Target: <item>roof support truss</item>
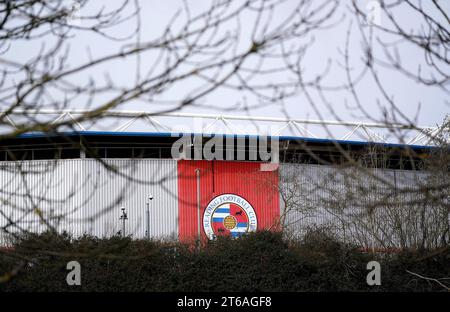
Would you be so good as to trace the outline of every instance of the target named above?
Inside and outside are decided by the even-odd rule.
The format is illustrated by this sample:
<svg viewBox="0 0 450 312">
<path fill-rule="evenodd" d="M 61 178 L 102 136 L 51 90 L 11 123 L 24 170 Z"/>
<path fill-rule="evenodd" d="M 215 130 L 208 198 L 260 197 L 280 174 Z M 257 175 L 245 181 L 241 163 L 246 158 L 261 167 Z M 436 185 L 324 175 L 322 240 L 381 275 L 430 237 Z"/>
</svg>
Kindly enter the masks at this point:
<svg viewBox="0 0 450 312">
<path fill-rule="evenodd" d="M 342 121 L 330 120 L 298 119 L 287 118 L 243 116 L 208 114 L 176 113 L 169 113 L 159 114 L 143 111 L 111 110 L 103 113 L 101 118 L 115 118 L 119 120 L 126 119 L 123 123 L 111 131 L 124 132 L 139 120 L 143 120 L 157 132 L 178 132 L 173 125 L 173 121 L 188 124 L 191 120 L 202 119 L 201 132 L 205 133 L 220 132 L 219 128 L 224 126 L 227 133 L 242 134 L 248 134 L 242 125 L 237 125 L 231 121 L 240 121 L 251 125 L 272 124 L 270 135 L 281 136 L 289 130 L 291 135 L 297 133 L 304 137 L 315 138 L 325 136 L 316 134 L 307 126 L 320 126 L 324 128 L 329 138 L 333 139 L 334 127 L 342 127 L 347 130 L 340 140 L 350 140 L 357 136 L 367 141 L 388 143 L 387 139 L 377 131 L 385 132 L 394 130 L 399 131 L 408 131 L 412 133 L 408 142 L 394 142 L 397 143 L 435 145 L 433 138 L 440 134 L 444 131 L 443 127 L 418 127 L 413 125 Z M 34 110 L 16 110 L 5 115 L 5 112 L 0 112 L 0 116 L 5 116 L 5 119 L 11 126 L 16 127 L 13 117 L 46 115 L 52 124 L 63 123 L 67 118 L 82 131 L 95 131 L 94 126 L 87 126 L 80 121 L 80 117 L 90 112 L 89 110 L 52 110 L 48 109 Z M 141 126 L 140 131 L 149 132 L 146 128 Z M 202 121 L 206 121 L 204 127 Z"/>
</svg>

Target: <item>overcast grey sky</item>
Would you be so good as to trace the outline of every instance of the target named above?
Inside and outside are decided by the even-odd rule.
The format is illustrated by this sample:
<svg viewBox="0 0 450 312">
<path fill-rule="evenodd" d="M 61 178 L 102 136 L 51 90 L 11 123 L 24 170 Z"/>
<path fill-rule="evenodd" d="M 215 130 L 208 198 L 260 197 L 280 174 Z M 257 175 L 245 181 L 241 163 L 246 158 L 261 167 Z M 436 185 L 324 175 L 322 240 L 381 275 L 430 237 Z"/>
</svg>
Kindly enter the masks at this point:
<svg viewBox="0 0 450 312">
<path fill-rule="evenodd" d="M 311 91 L 310 95 L 314 101 L 313 106 L 302 90 L 282 103 L 275 103 L 243 111 L 244 103 L 251 107 L 258 106 L 256 99 L 239 92 L 223 88 L 214 92 L 199 103 L 200 105 L 183 108 L 182 112 L 219 113 L 235 115 L 269 116 L 274 117 L 287 115 L 292 118 L 321 118 L 333 120 L 337 118 L 353 121 L 369 121 L 360 110 L 354 108 L 352 95 L 347 91 L 326 91 L 321 98 L 317 92 Z M 343 68 L 346 37 L 350 30 L 350 41 L 349 48 L 353 74 L 357 75 L 363 67 L 364 48 L 360 31 L 348 7 L 350 1 L 342 1 L 339 8 L 327 23 L 334 26 L 321 30 L 314 31 L 314 35 L 298 38 L 299 44 L 304 44 L 306 49 L 302 64 L 302 71 L 306 77 L 313 77 L 326 68 L 330 69 L 324 82 L 330 86 L 341 85 L 345 80 L 346 74 Z M 404 114 L 413 119 L 417 116 L 417 124 L 423 126 L 433 126 L 442 122 L 444 117 L 450 110 L 448 94 L 435 87 L 424 86 L 392 69 L 379 66 L 377 70 L 386 89 Z M 118 50 L 122 45 L 136 43 L 136 36 L 125 42 L 116 42 L 91 33 L 74 31 L 71 35 L 68 67 L 85 62 L 91 57 L 106 55 Z M 141 30 L 138 37 L 144 42 L 159 37 L 177 10 L 183 9 L 183 2 L 175 0 L 163 1 L 139 1 L 141 8 Z M 119 85 L 128 86 L 135 82 L 137 71 L 137 57 L 130 57 L 125 59 L 108 63 L 71 78 L 78 83 L 91 78 L 101 81 L 107 75 Z M 358 84 L 357 88 L 362 104 L 371 117 L 377 120 L 383 119 L 383 109 L 389 107 L 387 101 L 383 98 L 370 75 L 366 75 Z M 163 93 L 154 101 L 136 101 L 125 104 L 120 109 L 155 111 L 166 108 L 168 104 L 158 104 L 158 101 L 175 101 L 189 93 L 199 83 L 194 79 L 177 85 Z M 45 41 L 51 42 L 50 38 L 23 41 L 12 46 L 3 57 L 20 61 L 24 61 L 35 55 Z M 408 65 L 416 73 L 420 65 L 425 74 L 427 68 L 422 51 L 405 43 L 398 52 L 403 63 Z M 239 46 L 244 49 L 251 45 L 250 36 L 254 22 L 254 16 L 247 14 L 240 19 L 241 36 Z M 81 16 L 93 13 L 101 6 L 112 7 L 117 0 L 98 0 L 77 12 L 74 16 L 74 23 L 84 23 L 76 20 L 77 14 Z M 269 27 L 276 27 L 291 10 L 296 1 L 292 0 L 286 2 L 278 8 Z M 421 27 L 417 23 L 417 19 L 409 10 L 394 12 L 406 28 Z M 140 55 L 141 76 L 151 67 L 157 55 L 151 51 Z M 111 30 L 116 35 L 128 35 L 136 25 L 133 19 Z M 205 9 L 207 1 L 188 0 L 188 4 L 192 15 Z M 253 77 L 254 81 L 269 82 L 291 78 L 274 74 L 262 77 Z M 232 35 L 236 30 L 237 24 L 233 21 L 221 28 L 222 33 Z M 83 98 L 79 98 L 71 108 L 84 108 Z M 171 27 L 175 29 L 183 24 L 183 13 Z M 376 43 L 374 50 L 383 59 L 382 45 Z M 387 18 L 381 15 L 378 21 L 381 25 L 389 23 Z M 101 102 L 108 99 L 108 94 L 98 96 L 97 101 Z M 369 9 L 366 5 L 369 1 L 362 0 L 361 7 Z M 392 39 L 385 36 L 378 39 L 388 41 Z M 382 33 L 375 33 L 375 42 Z M 445 4 L 450 11 L 450 1 Z M 55 93 L 56 98 L 64 95 Z M 326 103 L 332 107 L 333 113 Z M 257 30 L 263 35 L 262 29 Z"/>
</svg>

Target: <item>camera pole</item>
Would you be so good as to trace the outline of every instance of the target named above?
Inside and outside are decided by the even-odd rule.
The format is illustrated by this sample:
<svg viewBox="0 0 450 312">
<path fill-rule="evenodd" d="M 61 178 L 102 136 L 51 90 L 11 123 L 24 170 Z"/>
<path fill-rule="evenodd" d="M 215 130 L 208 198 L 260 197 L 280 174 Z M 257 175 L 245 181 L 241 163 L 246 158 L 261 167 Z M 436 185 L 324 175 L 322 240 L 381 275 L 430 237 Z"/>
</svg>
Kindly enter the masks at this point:
<svg viewBox="0 0 450 312">
<path fill-rule="evenodd" d="M 126 227 L 125 222 L 128 218 L 126 213 L 125 211 L 125 207 L 123 207 L 121 208 L 122 212 L 122 215 L 120 216 L 120 220 L 122 220 L 122 236 L 125 237 L 126 235 Z"/>
</svg>

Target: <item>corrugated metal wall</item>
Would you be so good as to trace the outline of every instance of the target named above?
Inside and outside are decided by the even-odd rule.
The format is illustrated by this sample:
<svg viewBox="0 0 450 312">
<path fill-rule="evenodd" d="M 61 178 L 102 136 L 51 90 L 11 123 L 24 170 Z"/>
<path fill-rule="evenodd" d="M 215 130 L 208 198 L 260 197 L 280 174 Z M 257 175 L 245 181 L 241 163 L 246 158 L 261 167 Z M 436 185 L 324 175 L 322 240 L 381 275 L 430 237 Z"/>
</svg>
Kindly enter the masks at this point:
<svg viewBox="0 0 450 312">
<path fill-rule="evenodd" d="M 148 195 L 153 194 L 154 198 L 151 202 L 150 211 L 150 236 L 166 236 L 177 237 L 178 232 L 177 165 L 176 160 L 144 159 L 140 160 L 120 159 L 104 159 L 104 165 L 93 159 L 73 159 L 54 161 L 46 160 L 14 162 L 0 162 L 0 197 L 1 205 L 0 225 L 10 231 L 22 229 L 34 232 L 41 232 L 48 227 L 39 217 L 40 212 L 46 221 L 60 231 L 65 230 L 77 236 L 86 233 L 98 236 L 110 236 L 121 230 L 120 208 L 124 206 L 128 215 L 126 223 L 126 233 L 138 238 L 145 237 L 145 212 Z M 0 235 L 5 239 L 7 235 L 2 231 Z M 13 221 L 16 226 L 6 226 Z"/>
<path fill-rule="evenodd" d="M 430 175 L 424 171 L 409 171 L 401 170 L 342 168 L 320 165 L 290 164 L 281 164 L 280 173 L 280 201 L 282 221 L 285 226 L 287 234 L 297 238 L 306 234 L 308 228 L 321 227 L 347 241 L 366 247 L 382 247 L 419 246 L 423 240 L 430 244 L 438 245 L 439 233 L 444 233 L 449 221 L 449 217 L 445 207 L 426 198 L 422 187 L 431 185 L 427 181 Z M 436 241 L 431 238 L 431 234 L 435 235 Z"/>
<path fill-rule="evenodd" d="M 108 166 L 112 166 L 119 172 L 114 172 L 106 168 L 94 160 L 84 160 L 84 172 L 89 175 L 85 177 L 89 191 L 85 196 L 86 200 L 85 206 L 86 212 L 85 232 L 98 236 L 116 234 L 121 228 L 120 215 L 122 206 L 126 208 L 128 219 L 126 223 L 126 235 L 131 234 L 135 237 L 141 238 L 145 237 L 145 211 L 149 193 L 155 197 L 150 203 L 150 237 L 171 237 L 176 238 L 178 234 L 178 200 L 177 177 L 177 164 L 175 160 L 144 159 L 140 160 L 116 159 L 109 159 L 104 161 Z"/>
<path fill-rule="evenodd" d="M 324 226 L 344 239 L 366 247 L 377 246 L 381 240 L 388 246 L 420 245 L 420 240 L 433 237 L 438 240 L 441 229 L 448 227 L 449 216 L 447 207 L 439 207 L 428 201 L 420 188 L 429 178 L 429 174 L 421 171 L 383 170 L 370 170 L 366 173 L 320 165 L 296 164 L 281 164 L 279 170 L 271 171 L 261 170 L 261 163 L 222 161 L 183 161 L 155 159 L 106 159 L 104 165 L 93 159 L 69 159 L 56 161 L 44 160 L 13 162 L 0 162 L 0 228 L 0 242 L 4 244 L 8 237 L 7 231 L 13 232 L 21 230 L 40 232 L 47 228 L 46 221 L 60 231 L 65 230 L 77 236 L 86 233 L 102 237 L 113 235 L 121 230 L 120 209 L 123 205 L 127 210 L 126 233 L 138 239 L 145 236 L 145 214 L 148 195 L 154 196 L 150 209 L 150 236 L 155 237 L 167 237 L 187 239 L 197 234 L 196 188 L 195 168 L 201 169 L 201 200 L 202 212 L 212 198 L 223 193 L 233 193 L 244 197 L 254 207 L 258 221 L 258 229 L 271 227 L 276 223 L 281 211 L 281 222 L 285 225 L 286 233 L 295 237 L 303 236 L 309 226 Z"/>
<path fill-rule="evenodd" d="M 281 221 L 289 235 L 298 236 L 304 235 L 309 226 L 330 224 L 337 221 L 333 214 L 320 207 L 323 198 L 327 192 L 320 181 L 326 180 L 326 176 L 334 172 L 332 168 L 327 166 L 304 165 L 298 164 L 281 164 L 279 169 L 280 179 L 279 189 L 280 195 L 280 207 Z M 335 185 L 335 190 L 339 190 L 338 185 Z"/>
<path fill-rule="evenodd" d="M 40 232 L 51 226 L 60 229 L 64 229 L 79 236 L 83 230 L 83 226 L 80 221 L 83 216 L 83 210 L 81 193 L 84 187 L 82 179 L 83 173 L 80 160 L 70 160 L 58 161 L 40 160 L 38 161 L 6 162 L 0 162 L 0 225 L 3 231 L 0 231 L 1 239 L 4 243 L 8 236 L 6 232 L 17 232 L 21 231 Z"/>
</svg>

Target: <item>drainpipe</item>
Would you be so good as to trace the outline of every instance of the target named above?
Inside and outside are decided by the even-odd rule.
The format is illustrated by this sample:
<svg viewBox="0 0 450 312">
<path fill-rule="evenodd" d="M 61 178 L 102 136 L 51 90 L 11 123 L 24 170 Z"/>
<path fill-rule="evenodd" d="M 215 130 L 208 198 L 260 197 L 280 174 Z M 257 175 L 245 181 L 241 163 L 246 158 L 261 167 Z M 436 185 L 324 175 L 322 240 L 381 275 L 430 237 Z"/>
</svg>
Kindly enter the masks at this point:
<svg viewBox="0 0 450 312">
<path fill-rule="evenodd" d="M 200 214 L 201 207 L 200 202 L 200 169 L 196 169 L 195 172 L 196 172 L 197 190 L 197 220 L 198 224 L 197 231 L 197 244 L 198 248 L 200 246 L 201 232 L 201 228 L 200 223 L 201 219 Z"/>
</svg>

